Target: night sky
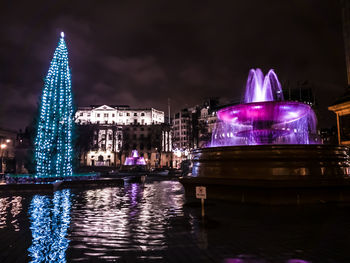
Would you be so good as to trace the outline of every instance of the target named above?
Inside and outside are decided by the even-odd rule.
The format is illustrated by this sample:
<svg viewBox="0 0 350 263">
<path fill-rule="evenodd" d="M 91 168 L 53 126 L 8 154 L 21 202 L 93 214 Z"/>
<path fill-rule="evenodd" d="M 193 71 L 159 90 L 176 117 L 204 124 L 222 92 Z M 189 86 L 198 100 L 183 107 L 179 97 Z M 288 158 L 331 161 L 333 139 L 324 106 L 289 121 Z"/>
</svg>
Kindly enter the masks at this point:
<svg viewBox="0 0 350 263">
<path fill-rule="evenodd" d="M 227 100 L 236 100 L 242 96 L 249 69 L 259 67 L 266 73 L 271 67 L 275 70 L 282 84 L 295 87 L 298 81 L 307 81 L 315 87 L 320 111 L 320 125 L 324 127 L 335 125 L 335 116 L 326 108 L 347 89 L 340 5 L 337 0 L 304 0 L 284 1 L 280 0 L 200 1 L 185 0 L 181 1 L 160 0 L 134 1 L 52 1 L 0 1 L 0 127 L 12 129 L 24 128 L 33 117 L 43 86 L 43 79 L 46 75 L 61 31 L 65 32 L 72 72 L 73 89 L 76 106 L 88 106 L 92 104 L 127 104 L 134 108 L 153 107 L 167 112 L 167 99 L 170 98 L 172 111 L 200 103 L 203 98 L 217 96 Z"/>
</svg>

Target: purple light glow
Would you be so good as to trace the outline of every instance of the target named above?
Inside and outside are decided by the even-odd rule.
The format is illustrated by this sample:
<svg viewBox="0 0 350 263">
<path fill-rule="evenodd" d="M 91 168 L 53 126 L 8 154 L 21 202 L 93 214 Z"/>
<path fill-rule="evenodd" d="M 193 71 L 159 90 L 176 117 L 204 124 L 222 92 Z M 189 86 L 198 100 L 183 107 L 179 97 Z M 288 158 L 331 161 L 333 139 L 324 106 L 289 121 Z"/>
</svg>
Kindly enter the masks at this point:
<svg viewBox="0 0 350 263">
<path fill-rule="evenodd" d="M 138 150 L 134 150 L 132 151 L 132 155 L 131 157 L 127 157 L 124 164 L 125 165 L 129 166 L 134 165 L 146 165 L 146 163 L 144 157 L 140 157 L 137 151 Z"/>
<path fill-rule="evenodd" d="M 287 101 L 283 101 L 283 95 L 281 86 L 276 75 L 271 69 L 265 77 L 260 69 L 250 70 L 247 82 L 244 104 L 235 105 L 219 110 L 217 114 L 219 121 L 213 133 L 211 147 L 222 146 L 243 145 L 280 144 L 307 144 L 314 143 L 313 137 L 316 137 L 316 118 L 315 114 L 309 105 L 298 102 Z"/>
</svg>

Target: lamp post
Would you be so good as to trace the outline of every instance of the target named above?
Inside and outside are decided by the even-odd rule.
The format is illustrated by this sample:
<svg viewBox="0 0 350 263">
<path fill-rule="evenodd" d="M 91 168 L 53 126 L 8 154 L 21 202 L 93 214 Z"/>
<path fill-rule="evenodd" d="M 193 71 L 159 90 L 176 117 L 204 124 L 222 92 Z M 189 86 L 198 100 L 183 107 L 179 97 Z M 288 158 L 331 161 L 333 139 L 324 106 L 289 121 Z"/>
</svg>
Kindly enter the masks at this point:
<svg viewBox="0 0 350 263">
<path fill-rule="evenodd" d="M 3 159 L 4 151 L 7 147 L 7 144 L 4 143 L 0 145 L 1 153 L 1 170 L 0 172 L 3 173 L 4 173 L 3 165 L 4 165 Z"/>
</svg>

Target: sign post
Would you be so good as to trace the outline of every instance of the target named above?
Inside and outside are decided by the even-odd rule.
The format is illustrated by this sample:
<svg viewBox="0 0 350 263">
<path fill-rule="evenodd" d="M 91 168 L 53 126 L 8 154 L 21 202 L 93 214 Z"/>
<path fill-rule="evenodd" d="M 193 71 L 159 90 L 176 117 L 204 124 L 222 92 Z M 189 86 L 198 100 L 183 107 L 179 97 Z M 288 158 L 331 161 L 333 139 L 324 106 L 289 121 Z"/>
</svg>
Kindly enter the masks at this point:
<svg viewBox="0 0 350 263">
<path fill-rule="evenodd" d="M 204 204 L 204 199 L 206 199 L 206 187 L 202 186 L 196 186 L 196 198 L 201 199 L 201 209 L 202 207 L 201 213 L 203 219 L 205 215 Z"/>
</svg>

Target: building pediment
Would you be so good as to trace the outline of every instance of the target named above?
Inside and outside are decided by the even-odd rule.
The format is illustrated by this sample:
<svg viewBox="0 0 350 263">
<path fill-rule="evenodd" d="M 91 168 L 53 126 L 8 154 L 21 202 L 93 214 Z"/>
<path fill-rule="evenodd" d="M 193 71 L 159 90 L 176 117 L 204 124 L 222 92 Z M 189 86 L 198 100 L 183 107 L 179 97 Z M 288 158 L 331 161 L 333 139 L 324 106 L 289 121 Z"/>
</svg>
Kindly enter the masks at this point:
<svg viewBox="0 0 350 263">
<path fill-rule="evenodd" d="M 94 111 L 115 111 L 116 109 L 107 105 L 103 105 L 98 107 L 97 107 L 92 110 Z"/>
</svg>

